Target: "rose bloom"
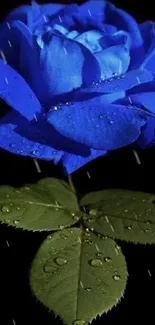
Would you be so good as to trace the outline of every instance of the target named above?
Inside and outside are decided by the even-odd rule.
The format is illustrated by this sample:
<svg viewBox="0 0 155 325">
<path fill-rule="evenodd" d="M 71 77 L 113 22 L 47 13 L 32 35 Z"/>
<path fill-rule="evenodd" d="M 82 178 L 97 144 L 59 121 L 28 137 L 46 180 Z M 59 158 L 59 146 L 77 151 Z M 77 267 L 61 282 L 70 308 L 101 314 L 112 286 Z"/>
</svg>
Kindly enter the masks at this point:
<svg viewBox="0 0 155 325">
<path fill-rule="evenodd" d="M 75 4 L 68 5 L 54 4 L 38 5 L 34 0 L 31 5 L 21 6 L 10 13 L 0 25 L 0 85 L 1 107 L 7 108 L 0 120 L 0 147 L 15 154 L 46 160 L 62 164 L 65 173 L 70 174 L 88 162 L 96 158 L 110 153 L 111 151 L 134 143 L 141 148 L 146 148 L 154 144 L 155 124 L 154 120 L 155 100 L 155 84 L 154 80 L 155 62 L 155 32 L 154 23 L 150 21 L 139 24 L 126 12 L 103 0 L 91 0 L 79 6 Z"/>
</svg>

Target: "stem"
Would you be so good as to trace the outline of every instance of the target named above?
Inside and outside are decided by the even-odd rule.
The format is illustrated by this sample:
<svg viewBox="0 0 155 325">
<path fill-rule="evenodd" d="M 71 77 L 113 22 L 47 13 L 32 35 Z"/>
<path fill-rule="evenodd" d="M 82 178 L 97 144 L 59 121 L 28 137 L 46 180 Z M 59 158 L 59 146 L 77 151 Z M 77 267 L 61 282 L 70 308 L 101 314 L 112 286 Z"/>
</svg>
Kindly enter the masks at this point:
<svg viewBox="0 0 155 325">
<path fill-rule="evenodd" d="M 76 193 L 76 191 L 75 187 L 73 183 L 72 176 L 70 175 L 68 175 L 68 182 L 70 187 L 72 191 L 72 192 Z"/>
</svg>

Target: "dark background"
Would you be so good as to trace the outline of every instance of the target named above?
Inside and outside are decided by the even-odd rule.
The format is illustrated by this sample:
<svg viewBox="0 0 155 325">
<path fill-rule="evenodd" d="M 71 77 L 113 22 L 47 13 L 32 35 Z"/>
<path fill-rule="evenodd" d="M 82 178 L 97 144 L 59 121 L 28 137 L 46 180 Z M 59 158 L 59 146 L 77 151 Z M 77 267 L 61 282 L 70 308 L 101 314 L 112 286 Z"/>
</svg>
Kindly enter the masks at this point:
<svg viewBox="0 0 155 325">
<path fill-rule="evenodd" d="M 0 294 L 1 298 L 0 311 L 0 325 L 9 325 L 14 324 L 19 325 L 34 324 L 41 325 L 62 324 L 58 319 L 56 320 L 52 313 L 50 315 L 31 295 L 28 280 L 28 270 L 32 259 L 39 245 L 45 237 L 45 234 L 34 234 L 23 232 L 13 230 L 1 225 L 0 228 L 0 256 L 1 260 L 0 273 Z M 145 191 L 155 193 L 155 148 L 144 151 L 138 151 L 141 161 L 141 165 L 137 165 L 136 161 L 131 148 L 116 151 L 108 157 L 101 158 L 89 164 L 73 174 L 73 180 L 76 187 L 80 192 L 84 193 L 88 191 L 106 188 L 119 188 Z M 155 246 L 147 246 L 120 243 L 127 260 L 129 276 L 125 297 L 117 307 L 93 323 L 93 325 L 102 324 L 106 325 L 119 324 L 141 323 L 145 318 L 148 324 L 155 324 L 155 318 L 154 308 L 155 274 Z M 0 184 L 21 185 L 27 182 L 32 182 L 37 180 L 42 177 L 49 176 L 61 177 L 61 170 L 58 166 L 56 167 L 51 163 L 41 162 L 40 165 L 42 171 L 41 175 L 37 173 L 33 160 L 15 156 L 0 150 Z M 112 2 L 134 15 L 139 22 L 146 20 L 155 20 L 154 4 L 150 0 L 144 1 L 118 1 L 113 0 Z M 5 0 L 0 5 L 0 19 L 3 19 L 10 10 L 20 4 L 29 3 L 29 1 L 16 0 L 14 1 Z M 63 3 L 72 3 L 72 1 L 60 1 Z M 87 171 L 89 171 L 91 178 L 88 178 Z M 37 1 L 43 3 L 50 1 Z M 152 276 L 149 275 L 148 270 L 150 270 Z M 83 1 L 76 1 L 79 3 L 85 2 Z"/>
</svg>

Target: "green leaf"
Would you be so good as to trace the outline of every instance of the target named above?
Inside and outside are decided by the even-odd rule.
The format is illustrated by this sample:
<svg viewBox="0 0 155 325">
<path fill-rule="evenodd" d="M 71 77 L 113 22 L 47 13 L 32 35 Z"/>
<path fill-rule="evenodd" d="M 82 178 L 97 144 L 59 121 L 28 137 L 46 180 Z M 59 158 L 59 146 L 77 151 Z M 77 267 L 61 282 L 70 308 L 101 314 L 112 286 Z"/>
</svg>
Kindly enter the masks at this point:
<svg viewBox="0 0 155 325">
<path fill-rule="evenodd" d="M 82 213 L 80 212 L 75 194 L 71 191 L 68 185 L 64 182 L 57 179 L 52 178 L 48 178 L 38 182 L 37 184 L 33 185 L 28 185 L 17 189 L 12 187 L 6 186 L 0 186 L 0 221 L 2 222 L 18 228 L 23 228 L 26 230 L 40 231 L 47 230 L 54 230 L 61 229 L 65 227 L 69 226 L 77 222 L 80 217 Z"/>
<path fill-rule="evenodd" d="M 155 196 L 147 193 L 138 192 L 123 190 L 115 189 L 111 189 L 102 191 L 90 193 L 83 197 L 80 203 L 89 214 L 84 217 L 84 225 L 89 228 L 93 228 L 96 232 L 104 235 L 109 237 L 132 242 L 145 244 L 146 243 L 155 243 Z"/>
<path fill-rule="evenodd" d="M 125 259 L 120 249 L 113 240 L 108 238 L 104 240 L 92 233 L 86 232 L 80 228 L 72 228 L 59 231 L 47 237 L 38 251 L 32 263 L 30 274 L 30 282 L 33 293 L 48 309 L 53 310 L 55 314 L 60 316 L 64 323 L 68 325 L 84 325 L 93 320 L 96 316 L 108 311 L 116 304 L 123 295 L 125 289 L 127 278 L 127 272 Z"/>
</svg>

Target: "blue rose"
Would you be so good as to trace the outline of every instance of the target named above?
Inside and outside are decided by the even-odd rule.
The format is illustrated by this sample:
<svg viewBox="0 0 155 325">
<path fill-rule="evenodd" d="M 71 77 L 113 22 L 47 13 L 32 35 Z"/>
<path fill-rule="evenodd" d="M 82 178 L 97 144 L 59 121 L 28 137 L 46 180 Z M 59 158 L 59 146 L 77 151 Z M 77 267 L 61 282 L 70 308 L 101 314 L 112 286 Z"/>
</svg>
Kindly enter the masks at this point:
<svg viewBox="0 0 155 325">
<path fill-rule="evenodd" d="M 149 21 L 139 25 L 128 13 L 103 0 L 91 0 L 80 6 L 76 4 L 69 5 L 53 4 L 39 5 L 33 0 L 31 6 L 21 6 L 10 13 L 0 27 L 0 95 L 2 100 L 10 106 L 10 110 L 0 119 L 0 147 L 13 153 L 45 160 L 52 160 L 56 163 L 60 162 L 68 175 L 93 159 L 109 153 L 113 150 L 135 143 L 143 149 L 155 143 L 155 122 L 154 118 L 155 104 L 155 28 L 154 23 Z"/>
</svg>

